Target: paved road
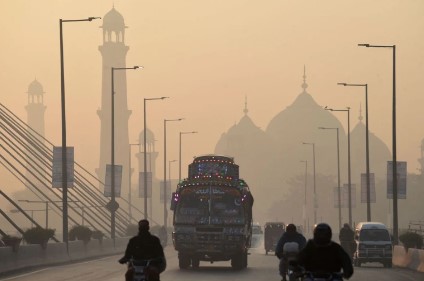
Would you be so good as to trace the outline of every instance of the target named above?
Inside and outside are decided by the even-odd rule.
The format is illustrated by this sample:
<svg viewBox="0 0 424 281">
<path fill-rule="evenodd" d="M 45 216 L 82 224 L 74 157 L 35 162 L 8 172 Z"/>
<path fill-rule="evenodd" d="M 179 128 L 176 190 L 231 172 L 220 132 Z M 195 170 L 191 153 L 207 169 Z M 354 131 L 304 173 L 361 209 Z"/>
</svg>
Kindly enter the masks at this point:
<svg viewBox="0 0 424 281">
<path fill-rule="evenodd" d="M 199 270 L 188 270 L 182 271 L 178 269 L 178 261 L 175 250 L 167 246 L 166 251 L 168 265 L 167 269 L 161 276 L 161 281 L 210 281 L 214 280 L 225 281 L 262 281 L 281 280 L 277 273 L 278 261 L 276 257 L 272 255 L 265 255 L 263 249 L 253 249 L 249 258 L 249 265 L 246 270 L 238 271 L 233 271 L 230 266 L 229 262 L 218 262 L 213 264 L 201 262 Z M 78 263 L 40 269 L 32 272 L 4 278 L 1 281 L 11 280 L 16 281 L 122 281 L 126 266 L 116 263 L 120 256 L 113 256 L 100 259 Z M 356 281 L 376 281 L 380 280 L 389 281 L 424 281 L 424 273 L 420 273 L 409 270 L 397 268 L 388 269 L 382 268 L 379 264 L 367 267 L 355 268 L 355 275 L 349 280 Z"/>
</svg>

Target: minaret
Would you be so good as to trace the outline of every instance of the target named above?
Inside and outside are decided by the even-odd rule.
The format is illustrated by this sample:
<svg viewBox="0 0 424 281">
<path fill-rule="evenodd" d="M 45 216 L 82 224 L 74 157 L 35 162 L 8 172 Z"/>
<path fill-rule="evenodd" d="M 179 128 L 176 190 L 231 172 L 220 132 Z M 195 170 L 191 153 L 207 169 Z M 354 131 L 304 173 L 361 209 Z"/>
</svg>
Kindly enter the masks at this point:
<svg viewBox="0 0 424 281">
<path fill-rule="evenodd" d="M 45 93 L 41 84 L 35 79 L 28 87 L 28 103 L 25 107 L 27 114 L 27 124 L 34 130 L 41 135 L 41 137 L 35 136 L 40 142 L 44 143 L 44 139 L 42 137 L 45 137 L 45 114 L 46 106 L 44 105 L 43 94 Z M 33 175 L 28 172 L 27 171 L 26 176 L 29 181 L 33 181 L 34 179 Z M 37 160 L 32 159 L 32 162 Z M 31 143 L 30 146 L 34 146 Z"/>
<path fill-rule="evenodd" d="M 158 157 L 158 153 L 155 149 L 155 137 L 153 133 L 150 129 L 147 128 L 146 133 L 146 145 L 147 167 L 147 172 L 152 172 L 152 179 L 153 181 L 157 179 L 156 170 L 156 162 Z M 139 142 L 141 145 L 141 152 L 139 152 L 136 156 L 138 160 L 139 172 L 143 172 L 144 170 L 144 155 L 143 151 L 144 151 L 143 145 L 144 139 L 144 131 L 142 131 L 139 136 Z"/>
<path fill-rule="evenodd" d="M 111 164 L 111 67 L 126 67 L 126 57 L 129 47 L 125 45 L 125 27 L 124 19 L 120 13 L 113 7 L 103 18 L 103 24 L 101 27 L 103 30 L 103 45 L 99 46 L 99 50 L 102 56 L 102 87 L 101 108 L 97 112 L 101 122 L 100 141 L 100 157 L 99 166 L 96 172 L 99 179 L 103 182 L 105 181 L 106 164 Z M 123 165 L 121 190 L 128 190 L 128 176 L 129 161 L 128 157 L 129 153 L 129 143 L 128 122 L 131 112 L 128 108 L 127 101 L 127 90 L 126 71 L 115 71 L 114 76 L 114 86 L 115 94 L 114 98 L 115 122 L 115 165 Z"/>
<path fill-rule="evenodd" d="M 46 107 L 44 104 L 43 95 L 45 93 L 41 84 L 35 79 L 28 87 L 28 103 L 25 108 L 27 112 L 27 124 L 44 138 L 45 134 L 45 120 L 44 118 Z"/>
</svg>

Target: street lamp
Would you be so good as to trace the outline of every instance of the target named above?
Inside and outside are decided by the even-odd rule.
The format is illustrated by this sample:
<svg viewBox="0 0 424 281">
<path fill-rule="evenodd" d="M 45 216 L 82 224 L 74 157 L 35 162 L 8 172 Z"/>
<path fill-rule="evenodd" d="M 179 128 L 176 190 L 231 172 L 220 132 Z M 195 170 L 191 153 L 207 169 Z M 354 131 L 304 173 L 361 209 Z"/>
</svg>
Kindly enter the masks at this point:
<svg viewBox="0 0 424 281">
<path fill-rule="evenodd" d="M 111 67 L 111 199 L 109 207 L 111 214 L 111 237 L 115 243 L 115 214 L 119 206 L 116 202 L 115 197 L 115 149 L 114 118 L 114 97 L 115 93 L 114 88 L 114 71 L 119 70 L 135 70 L 144 67 L 140 66 L 134 66 L 132 67 Z"/>
<path fill-rule="evenodd" d="M 181 121 L 185 118 L 179 118 L 177 119 L 164 119 L 164 190 L 163 194 L 164 198 L 164 227 L 167 228 L 167 219 L 168 215 L 167 210 L 167 186 L 166 171 L 167 151 L 167 141 L 166 136 L 167 128 L 166 126 L 167 122 L 180 121 Z"/>
<path fill-rule="evenodd" d="M 313 184 L 314 202 L 314 224 L 318 223 L 317 222 L 317 209 L 318 205 L 316 193 L 316 179 L 315 160 L 315 143 L 310 143 L 304 142 L 301 144 L 307 145 L 311 145 L 313 149 L 312 148 L 313 156 Z"/>
<path fill-rule="evenodd" d="M 304 231 L 306 231 L 307 223 L 306 225 L 307 207 L 307 179 L 308 165 L 308 161 L 306 160 L 302 160 L 299 162 L 305 163 L 305 178 L 304 199 L 303 215 L 304 223 Z"/>
<path fill-rule="evenodd" d="M 140 143 L 136 143 L 134 144 L 129 144 L 129 181 L 128 201 L 129 209 L 129 224 L 131 223 L 132 219 L 132 193 L 131 186 L 132 188 L 131 179 L 131 173 L 132 175 L 131 168 L 131 147 L 136 145 L 139 146 L 139 152 L 140 150 Z"/>
<path fill-rule="evenodd" d="M 42 209 L 31 209 L 27 210 L 22 210 L 26 212 L 31 212 L 31 228 L 32 228 L 34 224 L 33 225 L 34 217 L 34 212 L 43 212 L 46 210 Z M 13 209 L 9 211 L 12 213 L 20 213 L 21 211 L 17 209 Z"/>
<path fill-rule="evenodd" d="M 148 219 L 147 202 L 147 157 L 146 152 L 147 154 L 146 143 L 146 130 L 147 126 L 146 113 L 146 102 L 152 100 L 163 100 L 170 97 L 160 97 L 158 98 L 144 98 L 144 128 L 143 135 L 144 141 L 143 139 L 144 165 L 144 219 Z"/>
<path fill-rule="evenodd" d="M 181 141 L 182 140 L 181 136 L 185 134 L 194 134 L 199 132 L 196 131 L 193 131 L 189 132 L 180 132 L 179 135 L 179 181 L 178 181 L 180 184 L 181 180 L 181 152 L 182 148 Z"/>
<path fill-rule="evenodd" d="M 393 232 L 394 240 L 395 244 L 398 244 L 398 206 L 397 202 L 398 198 L 397 190 L 398 192 L 397 171 L 397 159 L 396 136 L 396 45 L 379 45 L 361 44 L 357 44 L 360 46 L 370 48 L 391 48 L 393 51 L 393 81 L 392 112 L 392 154 L 393 171 L 392 175 L 393 193 Z"/>
<path fill-rule="evenodd" d="M 371 221 L 371 201 L 370 196 L 371 192 L 370 183 L 370 179 L 369 148 L 369 136 L 368 115 L 368 84 L 356 84 L 342 83 L 338 83 L 338 85 L 346 86 L 361 87 L 365 87 L 365 98 L 366 130 L 366 171 L 367 201 L 367 221 Z"/>
<path fill-rule="evenodd" d="M 49 206 L 48 208 L 49 201 L 45 201 L 29 200 L 18 200 L 19 202 L 34 203 L 41 203 L 45 204 L 45 227 L 47 230 L 48 226 L 48 212 Z M 33 216 L 33 215 L 34 214 L 30 215 Z"/>
<path fill-rule="evenodd" d="M 332 128 L 323 127 L 319 127 L 318 129 L 327 130 L 336 130 L 337 136 L 337 154 L 338 178 L 338 189 L 337 187 L 338 193 L 338 200 L 339 218 L 339 228 L 340 230 L 342 225 L 341 218 L 341 201 L 340 182 L 340 165 L 339 146 L 339 129 L 338 127 Z"/>
<path fill-rule="evenodd" d="M 178 160 L 170 160 L 168 164 L 168 178 L 170 186 L 171 190 L 172 188 L 171 173 L 171 163 L 173 163 L 177 161 Z M 167 213 L 167 210 L 166 211 Z"/>
<path fill-rule="evenodd" d="M 352 199 L 351 190 L 351 167 L 350 148 L 350 106 L 345 109 L 334 109 L 325 107 L 325 110 L 333 111 L 346 112 L 347 112 L 348 130 L 348 209 L 349 221 L 349 225 L 352 226 L 352 206 L 351 197 Z"/>
<path fill-rule="evenodd" d="M 66 245 L 67 250 L 68 252 L 68 223 L 67 188 L 67 168 L 66 145 L 66 121 L 65 98 L 65 92 L 64 69 L 63 41 L 63 35 L 62 26 L 64 22 L 72 22 L 87 21 L 91 21 L 95 19 L 102 19 L 99 17 L 90 17 L 85 19 L 67 20 L 59 19 L 60 33 L 60 54 L 61 76 L 61 116 L 62 120 L 61 124 L 62 130 L 62 201 L 63 209 L 62 207 L 63 229 L 63 241 Z"/>
</svg>

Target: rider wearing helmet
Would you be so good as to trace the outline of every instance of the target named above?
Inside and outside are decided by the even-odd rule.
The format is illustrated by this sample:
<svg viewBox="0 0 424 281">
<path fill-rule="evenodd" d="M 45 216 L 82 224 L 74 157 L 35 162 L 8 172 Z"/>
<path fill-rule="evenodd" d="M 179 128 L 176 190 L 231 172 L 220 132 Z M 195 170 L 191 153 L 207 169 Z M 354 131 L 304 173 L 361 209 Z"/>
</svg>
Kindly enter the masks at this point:
<svg viewBox="0 0 424 281">
<path fill-rule="evenodd" d="M 286 226 L 286 230 L 280 238 L 278 242 L 275 251 L 275 255 L 280 259 L 279 266 L 279 271 L 283 281 L 285 281 L 287 272 L 288 263 L 288 259 L 292 257 L 296 257 L 297 253 L 306 245 L 306 240 L 304 236 L 298 232 L 296 227 L 293 223 Z"/>
<path fill-rule="evenodd" d="M 331 273 L 340 272 L 343 268 L 343 278 L 350 278 L 353 274 L 353 269 L 351 260 L 349 256 L 340 245 L 332 241 L 332 231 L 330 226 L 325 223 L 320 223 L 315 226 L 313 234 L 313 239 L 308 241 L 305 247 L 299 252 L 298 259 L 298 264 L 304 267 L 306 271 L 318 273 Z M 319 274 L 315 276 L 320 278 Z"/>
<path fill-rule="evenodd" d="M 138 235 L 130 239 L 126 249 L 125 254 L 119 261 L 122 265 L 131 259 L 138 260 L 153 260 L 150 264 L 147 271 L 148 279 L 154 281 L 159 281 L 159 274 L 165 270 L 166 266 L 166 260 L 164 254 L 163 248 L 160 242 L 159 238 L 153 235 L 149 231 L 149 221 L 145 219 L 139 221 L 138 225 L 139 227 L 139 231 Z M 129 267 L 127 272 L 125 275 L 126 281 L 132 281 L 134 272 L 133 268 Z"/>
</svg>

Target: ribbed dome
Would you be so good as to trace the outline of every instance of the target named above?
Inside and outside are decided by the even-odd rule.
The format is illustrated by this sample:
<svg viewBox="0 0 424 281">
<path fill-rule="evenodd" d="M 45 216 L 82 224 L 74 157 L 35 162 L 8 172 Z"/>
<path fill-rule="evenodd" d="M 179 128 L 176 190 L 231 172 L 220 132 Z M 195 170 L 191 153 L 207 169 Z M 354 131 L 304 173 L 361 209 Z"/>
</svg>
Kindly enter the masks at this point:
<svg viewBox="0 0 424 281">
<path fill-rule="evenodd" d="M 104 17 L 103 20 L 103 28 L 109 30 L 121 30 L 125 28 L 126 27 L 125 25 L 123 16 L 113 7 Z"/>
<path fill-rule="evenodd" d="M 28 87 L 28 94 L 35 95 L 42 95 L 44 94 L 43 87 L 36 79 L 33 82 L 32 81 Z"/>
</svg>

